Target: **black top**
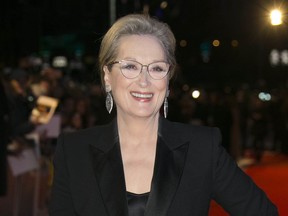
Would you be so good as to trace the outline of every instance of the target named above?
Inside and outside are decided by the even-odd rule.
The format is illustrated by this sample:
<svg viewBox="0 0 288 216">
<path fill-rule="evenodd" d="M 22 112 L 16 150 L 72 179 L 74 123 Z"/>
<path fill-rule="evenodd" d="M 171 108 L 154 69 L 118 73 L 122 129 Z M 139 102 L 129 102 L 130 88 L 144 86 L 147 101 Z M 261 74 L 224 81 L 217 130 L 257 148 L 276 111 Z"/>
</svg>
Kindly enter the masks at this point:
<svg viewBox="0 0 288 216">
<path fill-rule="evenodd" d="M 146 208 L 146 204 L 149 196 L 149 192 L 141 194 L 137 194 L 133 193 L 127 191 L 127 196 L 128 208 L 129 216 L 144 216 L 145 208 Z"/>
</svg>

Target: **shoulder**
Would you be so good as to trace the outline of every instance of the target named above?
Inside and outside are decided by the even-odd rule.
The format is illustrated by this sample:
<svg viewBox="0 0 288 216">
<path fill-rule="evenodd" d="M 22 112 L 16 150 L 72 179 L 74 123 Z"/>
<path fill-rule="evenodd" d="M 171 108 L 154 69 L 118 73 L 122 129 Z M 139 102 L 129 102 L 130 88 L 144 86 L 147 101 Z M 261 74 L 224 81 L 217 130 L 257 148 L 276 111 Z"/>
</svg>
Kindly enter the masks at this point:
<svg viewBox="0 0 288 216">
<path fill-rule="evenodd" d="M 183 133 L 191 132 L 192 131 L 196 133 L 208 133 L 214 130 L 217 131 L 219 131 L 220 130 L 216 127 L 203 126 L 190 124 L 185 123 L 177 122 L 168 121 L 170 125 L 170 127 L 172 127 L 175 129 L 173 130 L 183 131 Z"/>
<path fill-rule="evenodd" d="M 178 146 L 184 143 L 190 143 L 190 146 L 205 148 L 209 146 L 211 147 L 217 145 L 221 142 L 221 133 L 219 129 L 215 127 L 199 126 L 177 122 L 173 122 L 166 120 L 162 120 L 161 124 L 160 133 L 164 140 L 172 146 L 173 148 Z"/>
<path fill-rule="evenodd" d="M 60 136 L 60 137 L 62 136 L 66 138 L 75 139 L 79 138 L 77 137 L 83 138 L 81 137 L 85 137 L 87 138 L 94 135 L 101 134 L 107 130 L 107 125 L 100 125 L 98 126 L 94 126 L 89 128 L 77 130 L 78 131 L 68 132 L 63 132 Z"/>
<path fill-rule="evenodd" d="M 198 138 L 205 139 L 217 138 L 217 139 L 221 138 L 221 133 L 219 129 L 220 128 L 215 127 L 201 126 L 189 124 L 178 122 L 174 122 L 166 120 L 164 120 L 162 124 L 163 125 L 161 129 L 166 135 L 168 135 L 186 138 L 190 139 L 194 139 Z"/>
<path fill-rule="evenodd" d="M 74 146 L 78 148 L 91 145 L 100 145 L 108 139 L 112 139 L 111 138 L 116 136 L 116 135 L 113 129 L 113 123 L 108 123 L 110 124 L 96 126 L 89 128 L 83 129 L 73 132 L 66 132 L 61 134 L 58 138 L 57 146 L 59 144 L 60 144 L 64 146 L 68 145 L 71 150 L 73 147 Z"/>
<path fill-rule="evenodd" d="M 105 131 L 105 126 L 95 126 L 93 127 L 84 129 L 76 130 L 78 131 L 68 132 L 62 132 L 59 137 L 61 139 L 69 140 L 73 141 L 74 140 L 85 139 L 89 139 L 90 137 L 94 137 L 101 133 Z"/>
</svg>

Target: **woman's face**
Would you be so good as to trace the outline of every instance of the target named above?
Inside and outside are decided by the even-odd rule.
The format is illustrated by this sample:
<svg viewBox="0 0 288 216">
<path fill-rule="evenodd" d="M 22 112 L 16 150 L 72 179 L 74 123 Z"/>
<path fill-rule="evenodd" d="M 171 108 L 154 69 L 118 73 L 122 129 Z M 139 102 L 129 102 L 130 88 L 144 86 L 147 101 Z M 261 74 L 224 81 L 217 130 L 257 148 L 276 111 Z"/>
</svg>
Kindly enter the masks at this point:
<svg viewBox="0 0 288 216">
<path fill-rule="evenodd" d="M 110 73 L 106 65 L 104 68 L 105 76 L 104 75 L 105 84 L 111 88 L 113 98 L 117 107 L 117 114 L 123 117 L 127 116 L 140 117 L 151 117 L 158 114 L 165 97 L 168 85 L 168 76 L 166 76 L 160 80 L 155 80 L 150 77 L 147 70 L 147 67 L 143 67 L 141 73 L 136 78 L 130 79 L 125 78 L 121 73 L 120 68 L 120 64 L 113 64 Z M 153 62 L 162 61 L 166 60 L 163 48 L 155 37 L 147 35 L 133 35 L 129 36 L 125 36 L 119 40 L 119 46 L 116 61 L 125 60 L 135 60 L 143 65 L 147 65 Z"/>
</svg>

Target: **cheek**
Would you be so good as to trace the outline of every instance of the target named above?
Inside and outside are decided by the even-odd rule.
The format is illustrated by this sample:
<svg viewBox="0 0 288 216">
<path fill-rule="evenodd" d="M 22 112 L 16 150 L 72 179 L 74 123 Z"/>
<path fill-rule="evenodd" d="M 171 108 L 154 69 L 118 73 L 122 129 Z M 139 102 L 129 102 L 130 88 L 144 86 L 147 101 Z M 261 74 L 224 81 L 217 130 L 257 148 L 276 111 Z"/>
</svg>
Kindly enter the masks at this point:
<svg viewBox="0 0 288 216">
<path fill-rule="evenodd" d="M 125 78 L 121 75 L 122 76 L 117 76 L 113 77 L 111 84 L 112 89 L 112 93 L 114 90 L 114 94 L 116 90 L 117 92 L 115 93 L 119 94 L 124 93 L 127 88 L 131 85 L 131 81 Z"/>
<path fill-rule="evenodd" d="M 165 94 L 167 89 L 168 91 L 168 80 L 162 80 L 157 84 L 155 85 L 158 90 L 158 91 L 162 93 L 163 91 Z"/>
<path fill-rule="evenodd" d="M 157 84 L 156 86 L 155 84 L 155 88 L 158 93 L 157 102 L 160 105 L 162 105 L 166 96 L 166 93 L 168 89 L 168 85 L 167 81 L 162 81 L 162 82 Z"/>
</svg>

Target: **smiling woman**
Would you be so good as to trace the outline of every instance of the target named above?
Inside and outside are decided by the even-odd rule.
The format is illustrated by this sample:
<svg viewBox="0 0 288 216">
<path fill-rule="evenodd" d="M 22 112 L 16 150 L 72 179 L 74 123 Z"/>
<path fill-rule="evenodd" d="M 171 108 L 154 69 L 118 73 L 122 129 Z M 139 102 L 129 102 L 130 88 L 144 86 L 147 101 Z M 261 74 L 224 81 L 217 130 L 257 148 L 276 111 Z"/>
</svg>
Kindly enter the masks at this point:
<svg viewBox="0 0 288 216">
<path fill-rule="evenodd" d="M 115 106 L 117 116 L 110 124 L 86 129 L 73 133 L 60 135 L 54 159 L 55 173 L 53 183 L 50 211 L 51 216 L 77 215 L 90 216 L 94 215 L 109 216 L 167 216 L 208 215 L 210 202 L 213 198 L 228 212 L 232 215 L 249 215 L 274 216 L 278 215 L 276 207 L 270 201 L 262 190 L 241 170 L 224 149 L 221 143 L 221 134 L 217 128 L 201 127 L 171 122 L 162 117 L 159 110 L 164 106 L 164 117 L 168 115 L 169 80 L 173 76 L 176 63 L 175 58 L 175 38 L 169 27 L 165 24 L 148 16 L 135 14 L 125 16 L 114 23 L 102 40 L 99 56 L 99 62 L 101 78 L 107 94 L 106 105 L 108 112 Z"/>
<path fill-rule="evenodd" d="M 166 58 L 163 50 L 156 37 L 148 35 L 132 35 L 130 36 L 126 36 L 121 39 L 119 45 L 117 59 L 125 59 L 120 61 L 123 64 L 109 64 L 111 69 L 109 71 L 108 66 L 104 66 L 104 71 L 105 73 L 104 78 L 106 89 L 110 89 L 116 104 L 117 108 L 118 124 L 121 121 L 123 116 L 146 117 L 156 118 L 158 114 L 168 90 L 168 78 L 164 75 L 167 75 L 170 66 L 165 62 Z M 159 72 L 155 72 L 156 68 L 162 67 Z M 143 65 L 149 65 L 144 68 Z"/>
</svg>

